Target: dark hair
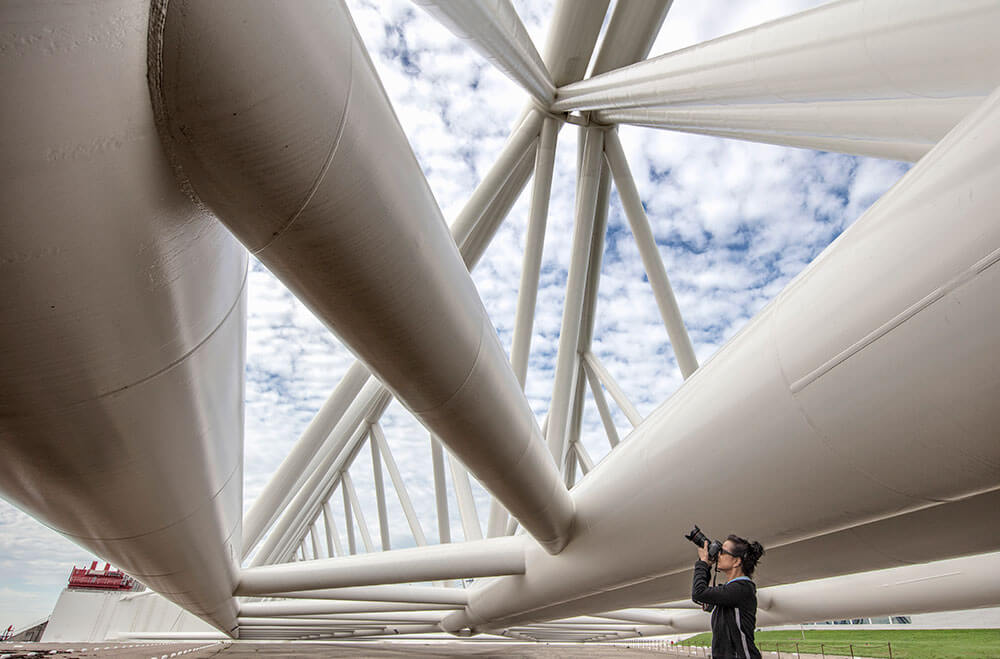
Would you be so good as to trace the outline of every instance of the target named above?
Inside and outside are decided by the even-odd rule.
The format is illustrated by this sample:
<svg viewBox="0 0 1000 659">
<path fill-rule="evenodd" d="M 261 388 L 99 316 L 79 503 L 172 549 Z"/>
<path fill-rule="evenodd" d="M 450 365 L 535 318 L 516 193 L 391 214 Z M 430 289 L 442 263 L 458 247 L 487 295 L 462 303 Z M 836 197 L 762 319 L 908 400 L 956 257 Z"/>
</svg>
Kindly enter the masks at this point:
<svg viewBox="0 0 1000 659">
<path fill-rule="evenodd" d="M 734 546 L 734 554 L 741 559 L 743 572 L 748 576 L 752 576 L 758 562 L 764 554 L 764 548 L 758 541 L 750 542 L 745 539 L 735 535 L 728 535 L 727 540 L 732 542 Z"/>
</svg>

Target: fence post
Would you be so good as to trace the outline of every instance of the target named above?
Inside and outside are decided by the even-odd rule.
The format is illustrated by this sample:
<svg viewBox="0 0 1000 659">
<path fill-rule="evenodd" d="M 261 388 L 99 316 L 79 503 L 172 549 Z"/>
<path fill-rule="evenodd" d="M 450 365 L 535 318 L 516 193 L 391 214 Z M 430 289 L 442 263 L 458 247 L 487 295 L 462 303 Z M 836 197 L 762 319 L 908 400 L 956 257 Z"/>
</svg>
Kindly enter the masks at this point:
<svg viewBox="0 0 1000 659">
<path fill-rule="evenodd" d="M 891 647 L 891 643 L 887 642 L 888 649 L 889 659 L 893 659 L 893 657 Z"/>
<path fill-rule="evenodd" d="M 821 654 L 824 659 L 825 659 L 825 647 L 823 643 L 821 643 Z"/>
<path fill-rule="evenodd" d="M 854 659 L 853 644 L 849 644 L 849 648 L 851 656 L 852 659 Z"/>
</svg>

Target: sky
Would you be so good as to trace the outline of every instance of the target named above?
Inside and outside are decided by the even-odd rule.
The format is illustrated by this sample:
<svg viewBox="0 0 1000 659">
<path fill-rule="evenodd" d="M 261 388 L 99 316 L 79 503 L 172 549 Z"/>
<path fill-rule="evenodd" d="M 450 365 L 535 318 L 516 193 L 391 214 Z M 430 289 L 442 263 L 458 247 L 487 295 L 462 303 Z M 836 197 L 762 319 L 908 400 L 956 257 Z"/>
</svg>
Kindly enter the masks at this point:
<svg viewBox="0 0 1000 659">
<path fill-rule="evenodd" d="M 699 362 L 704 362 L 909 169 L 902 163 L 623 126 L 620 137 Z M 348 6 L 446 220 L 452 220 L 496 158 L 528 95 L 413 3 L 394 0 L 348 0 Z M 246 375 L 245 508 L 249 506 L 355 358 L 259 262 L 251 262 Z M 631 234 L 613 188 L 596 315 L 593 350 L 644 418 L 667 399 L 683 382 Z M 0 500 L 0 626 L 23 625 L 50 613 L 72 567 L 99 559 Z M 541 420 L 551 394 L 573 224 L 576 128 L 569 125 L 560 132 L 525 395 Z M 659 55 L 821 4 L 818 0 L 675 0 L 650 56 Z M 530 182 L 472 275 L 505 349 L 511 342 L 531 187 Z M 430 542 L 437 542 L 429 436 L 398 402 L 392 402 L 381 422 Z M 370 452 L 365 448 L 350 469 L 376 546 L 379 542 Z M 540 50 L 554 5 L 550 1 L 514 0 L 515 7 Z M 596 463 L 608 453 L 609 444 L 588 391 L 581 439 Z M 388 515 L 393 549 L 414 544 L 386 474 Z M 474 482 L 477 507 L 484 526 L 489 505 L 488 495 Z M 618 434 L 624 438 L 632 426 L 612 402 Z M 463 538 L 453 494 L 450 503 L 453 539 Z M 343 540 L 344 524 L 338 490 L 333 506 Z"/>
</svg>

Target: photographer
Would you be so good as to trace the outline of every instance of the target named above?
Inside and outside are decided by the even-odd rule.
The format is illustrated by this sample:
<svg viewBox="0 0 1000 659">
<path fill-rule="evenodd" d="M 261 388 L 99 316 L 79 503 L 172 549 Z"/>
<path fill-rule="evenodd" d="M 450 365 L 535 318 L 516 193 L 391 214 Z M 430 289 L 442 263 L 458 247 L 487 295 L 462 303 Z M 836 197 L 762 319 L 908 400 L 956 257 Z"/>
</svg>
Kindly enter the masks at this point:
<svg viewBox="0 0 1000 659">
<path fill-rule="evenodd" d="M 710 543 L 706 538 L 698 550 L 699 560 L 695 563 L 692 594 L 692 600 L 705 606 L 705 610 L 712 610 L 711 624 L 712 634 L 712 659 L 760 659 L 761 654 L 754 642 L 757 603 L 756 586 L 750 578 L 765 549 L 757 542 L 752 543 L 735 535 L 730 535 L 720 547 L 715 542 L 714 555 L 710 555 Z M 726 584 L 718 586 L 710 586 L 712 561 L 716 562 L 717 570 L 726 576 Z"/>
</svg>

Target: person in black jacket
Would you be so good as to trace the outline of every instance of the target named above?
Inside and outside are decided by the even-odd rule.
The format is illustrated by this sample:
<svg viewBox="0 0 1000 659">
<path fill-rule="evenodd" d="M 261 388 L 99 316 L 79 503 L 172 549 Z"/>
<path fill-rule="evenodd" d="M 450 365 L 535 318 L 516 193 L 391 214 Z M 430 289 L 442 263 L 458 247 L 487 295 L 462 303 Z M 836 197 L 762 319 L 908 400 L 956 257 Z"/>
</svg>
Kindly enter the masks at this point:
<svg viewBox="0 0 1000 659">
<path fill-rule="evenodd" d="M 761 659 L 761 654 L 754 642 L 757 603 L 756 586 L 750 578 L 765 549 L 757 542 L 751 542 L 731 534 L 723 544 L 717 559 L 717 569 L 726 575 L 726 584 L 719 586 L 710 586 L 711 574 L 708 551 L 708 542 L 698 549 L 699 559 L 695 564 L 692 594 L 692 599 L 697 603 L 714 606 L 711 619 L 713 659 Z"/>
</svg>

